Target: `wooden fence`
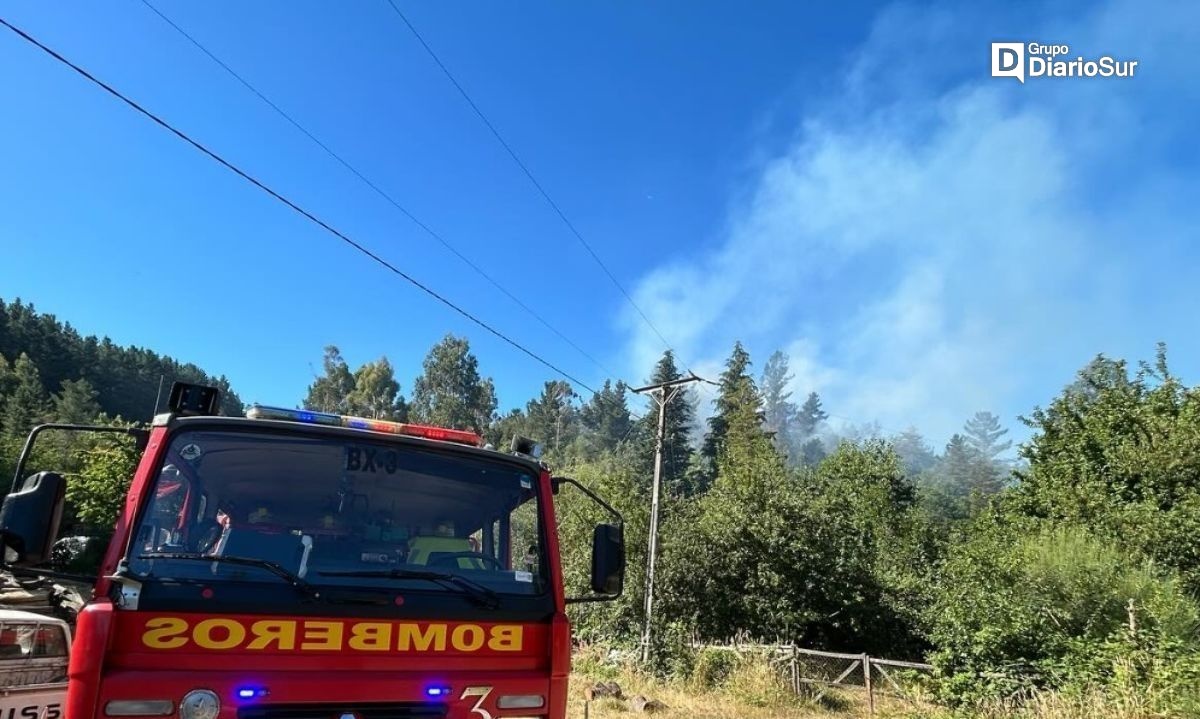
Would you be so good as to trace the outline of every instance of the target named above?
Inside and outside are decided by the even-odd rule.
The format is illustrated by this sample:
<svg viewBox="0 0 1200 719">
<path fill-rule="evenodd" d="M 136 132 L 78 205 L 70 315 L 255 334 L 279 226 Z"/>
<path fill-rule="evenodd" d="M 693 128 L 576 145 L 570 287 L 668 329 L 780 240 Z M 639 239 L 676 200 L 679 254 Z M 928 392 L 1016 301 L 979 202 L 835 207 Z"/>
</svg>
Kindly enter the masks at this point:
<svg viewBox="0 0 1200 719">
<path fill-rule="evenodd" d="M 874 714 L 875 696 L 886 695 L 902 698 L 911 698 L 914 692 L 914 678 L 931 674 L 934 668 L 928 664 L 882 659 L 859 654 L 829 652 L 806 649 L 790 644 L 767 645 L 761 644 L 730 644 L 726 645 L 697 645 L 695 649 L 736 652 L 740 655 L 754 655 L 764 658 L 788 680 L 793 691 L 799 694 L 810 693 L 816 701 L 831 688 L 859 690 L 865 692 L 869 713 Z"/>
</svg>

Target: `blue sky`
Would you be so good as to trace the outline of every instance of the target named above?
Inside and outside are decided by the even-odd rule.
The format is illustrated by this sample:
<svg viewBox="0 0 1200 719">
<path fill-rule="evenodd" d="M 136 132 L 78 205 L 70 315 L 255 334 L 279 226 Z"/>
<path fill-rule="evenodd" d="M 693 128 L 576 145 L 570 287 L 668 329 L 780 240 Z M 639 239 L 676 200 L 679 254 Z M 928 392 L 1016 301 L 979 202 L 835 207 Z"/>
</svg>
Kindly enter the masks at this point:
<svg viewBox="0 0 1200 719">
<path fill-rule="evenodd" d="M 1197 303 L 1200 92 L 1194 48 L 1200 45 L 1200 10 L 1190 4 L 1114 2 L 1033 6 L 919 4 L 647 3 L 401 3 L 403 9 L 691 368 L 713 375 L 737 338 L 761 365 L 776 347 L 791 353 L 797 394 L 819 390 L 836 421 L 877 422 L 890 430 L 916 424 L 939 444 L 976 409 L 992 409 L 1016 429 L 1016 415 L 1048 401 L 1094 353 L 1147 359 L 1162 339 L 1185 379 L 1200 376 L 1200 343 L 1192 317 Z M 301 398 L 326 343 L 338 344 L 353 365 L 386 353 L 408 392 L 427 348 L 447 332 L 468 335 L 505 408 L 524 403 L 551 374 L 385 272 L 6 32 L 0 33 L 0 154 L 0 298 L 21 297 L 89 332 L 156 349 L 229 376 L 244 400 L 289 404 Z M 157 2 L 157 6 L 329 145 L 616 374 L 637 383 L 664 348 L 526 181 L 383 0 L 346 3 Z M 608 376 L 445 251 L 189 44 L 137 0 L 103 4 L 6 2 L 2 16 L 80 63 L 353 237 L 591 385 Z M 988 77 L 988 43 L 993 40 L 1064 42 L 1080 53 L 1140 59 L 1133 80 L 1016 80 Z"/>
</svg>

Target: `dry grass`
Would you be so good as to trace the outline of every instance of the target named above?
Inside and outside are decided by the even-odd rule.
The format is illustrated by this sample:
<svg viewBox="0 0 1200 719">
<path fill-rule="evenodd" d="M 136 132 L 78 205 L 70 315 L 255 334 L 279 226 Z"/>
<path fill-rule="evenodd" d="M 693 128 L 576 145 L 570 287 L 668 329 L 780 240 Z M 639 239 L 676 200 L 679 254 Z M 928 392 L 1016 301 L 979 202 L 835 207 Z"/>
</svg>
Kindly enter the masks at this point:
<svg viewBox="0 0 1200 719">
<path fill-rule="evenodd" d="M 1200 719 L 1200 696 L 1191 702 L 1150 701 L 1155 695 L 1150 687 L 1131 686 L 1129 691 L 1070 695 L 1051 693 L 1036 694 L 1019 702 L 994 702 L 971 711 L 951 711 L 915 694 L 905 699 L 876 695 L 873 716 L 869 711 L 865 694 L 861 689 L 829 690 L 820 697 L 797 696 L 766 661 L 745 657 L 732 661 L 701 658 L 689 671 L 689 678 L 664 681 L 640 670 L 635 662 L 595 647 L 575 654 L 576 673 L 571 678 L 568 717 L 596 719 L 631 719 L 638 714 L 632 710 L 629 700 L 639 695 L 664 703 L 668 708 L 653 715 L 667 719 L 849 719 L 872 716 L 881 719 Z M 616 681 L 625 699 L 597 699 L 585 708 L 584 690 L 598 683 Z M 1157 705 L 1176 707 L 1173 711 L 1165 711 Z"/>
<path fill-rule="evenodd" d="M 572 676 L 568 714 L 572 719 L 585 717 L 583 690 L 598 681 L 617 681 L 627 699 L 640 695 L 663 702 L 669 709 L 652 715 L 665 719 L 854 719 L 870 716 L 862 691 L 832 691 L 819 702 L 795 696 L 789 689 L 771 684 L 768 676 L 737 676 L 721 688 L 699 688 L 688 682 L 666 682 L 635 672 L 624 670 L 598 678 L 579 673 Z M 1028 699 L 1019 706 L 998 702 L 971 712 L 957 713 L 929 704 L 877 696 L 874 717 L 878 719 L 1169 719 L 1200 716 L 1188 713 L 1159 713 L 1137 702 L 1122 702 L 1099 696 L 1068 697 L 1055 694 L 1042 694 Z M 605 698 L 591 702 L 586 715 L 590 719 L 633 719 L 636 715 L 625 701 Z"/>
<path fill-rule="evenodd" d="M 861 692 L 831 692 L 819 703 L 794 695 L 789 689 L 775 685 L 771 677 L 737 676 L 726 689 L 697 688 L 685 682 L 664 682 L 633 672 L 621 672 L 619 676 L 603 678 L 614 680 L 620 685 L 626 699 L 640 695 L 665 703 L 669 709 L 652 715 L 666 719 L 850 719 L 868 716 L 866 701 Z M 637 715 L 630 708 L 627 701 L 606 698 L 593 701 L 588 708 L 588 719 L 632 718 Z M 583 690 L 598 681 L 593 677 L 576 674 L 572 676 L 568 716 L 577 719 L 584 717 Z M 878 698 L 875 717 L 883 719 L 911 716 L 912 705 Z"/>
<path fill-rule="evenodd" d="M 696 690 L 680 684 L 659 682 L 640 677 L 632 676 L 618 681 L 627 697 L 641 695 L 664 702 L 670 708 L 653 716 L 669 719 L 852 719 L 869 716 L 862 692 L 834 693 L 836 706 L 819 706 L 789 694 L 779 694 L 779 701 L 766 705 L 756 705 L 722 690 Z M 1163 714 L 1135 705 L 1119 705 L 1098 697 L 1070 698 L 1049 694 L 1031 699 L 1019 707 L 998 703 L 967 713 L 956 714 L 946 709 L 877 697 L 875 717 L 879 719 L 1160 719 L 1195 716 L 1187 713 Z M 591 703 L 587 716 L 591 719 L 633 719 L 636 715 L 624 701 L 601 699 Z M 575 675 L 572 679 L 568 716 L 577 719 L 585 717 L 582 690 L 593 682 L 585 676 Z"/>
<path fill-rule="evenodd" d="M 1161 711 L 1151 706 L 1140 697 L 1115 698 L 1097 693 L 1080 696 L 1067 696 L 1051 693 L 1037 694 L 1018 705 L 999 702 L 980 708 L 972 715 L 972 719 L 1178 719 L 1198 716 L 1193 710 Z"/>
</svg>

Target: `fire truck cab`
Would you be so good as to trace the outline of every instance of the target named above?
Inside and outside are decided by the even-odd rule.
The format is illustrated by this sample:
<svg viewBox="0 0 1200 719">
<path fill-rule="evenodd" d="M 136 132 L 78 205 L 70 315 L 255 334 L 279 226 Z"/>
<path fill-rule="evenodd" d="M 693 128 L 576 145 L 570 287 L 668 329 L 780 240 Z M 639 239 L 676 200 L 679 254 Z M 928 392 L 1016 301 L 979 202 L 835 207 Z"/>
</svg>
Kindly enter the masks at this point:
<svg viewBox="0 0 1200 719">
<path fill-rule="evenodd" d="M 521 441 L 508 453 L 487 448 L 473 432 L 255 405 L 242 417 L 216 417 L 216 391 L 209 388 L 176 384 L 170 410 L 137 436 L 145 446 L 88 605 L 79 613 L 70 660 L 65 719 L 113 717 L 177 717 L 181 719 L 352 719 L 564 717 L 571 645 L 566 603 L 612 599 L 623 590 L 624 550 L 621 516 L 571 479 L 554 478 Z M 63 509 L 65 479 L 42 471 L 15 483 L 0 512 L 0 537 L 7 566 L 29 570 L 47 562 Z M 553 499 L 567 483 L 577 486 L 613 516 L 593 530 L 591 594 L 573 598 L 565 595 Z M 18 478 L 35 438 L 47 425 L 34 430 L 19 463 Z"/>
</svg>

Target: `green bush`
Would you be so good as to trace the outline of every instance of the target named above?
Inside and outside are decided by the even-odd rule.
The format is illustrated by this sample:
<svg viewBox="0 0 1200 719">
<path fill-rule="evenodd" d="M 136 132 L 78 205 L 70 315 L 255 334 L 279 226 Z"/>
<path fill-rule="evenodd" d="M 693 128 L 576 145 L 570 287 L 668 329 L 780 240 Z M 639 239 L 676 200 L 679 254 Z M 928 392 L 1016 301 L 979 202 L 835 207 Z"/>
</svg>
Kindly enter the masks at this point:
<svg viewBox="0 0 1200 719">
<path fill-rule="evenodd" d="M 71 476 L 67 484 L 67 500 L 75 508 L 75 512 L 81 521 L 105 529 L 112 527 L 124 506 L 126 495 L 141 456 L 131 441 L 105 435 L 91 440 L 76 452 L 75 458 L 79 465 L 78 471 Z"/>
<path fill-rule="evenodd" d="M 691 680 L 694 685 L 703 688 L 714 688 L 722 686 L 738 667 L 740 659 L 736 652 L 710 648 L 703 648 L 696 653 L 693 669 L 691 675 Z"/>
<path fill-rule="evenodd" d="M 1031 519 L 1009 520 L 993 515 L 980 518 L 967 540 L 953 548 L 941 571 L 937 595 L 928 617 L 930 636 L 938 647 L 932 658 L 940 670 L 942 695 L 957 702 L 1028 695 L 1042 688 L 1087 690 L 1116 686 L 1124 681 L 1121 666 L 1137 667 L 1135 674 L 1160 683 L 1175 671 L 1185 685 L 1190 674 L 1182 669 L 1198 651 L 1197 632 L 1200 610 L 1175 577 L 1080 528 L 1054 528 Z M 1131 666 L 1115 662 L 1123 656 L 1138 657 Z M 1115 647 L 1126 641 L 1125 653 Z"/>
<path fill-rule="evenodd" d="M 1048 663 L 1048 668 L 1065 695 L 1072 697 L 1099 696 L 1113 706 L 1136 708 L 1147 714 L 1166 716 L 1200 716 L 1200 652 L 1194 644 L 1163 633 L 1139 630 L 1116 632 L 1103 643 L 1077 641 L 1067 656 L 1057 662 Z"/>
<path fill-rule="evenodd" d="M 609 660 L 609 649 L 606 645 L 594 644 L 584 644 L 576 647 L 572 653 L 572 670 L 593 679 L 602 680 L 613 680 L 620 672 L 619 665 Z"/>
<path fill-rule="evenodd" d="M 696 652 L 691 643 L 691 633 L 685 624 L 677 622 L 657 623 L 655 630 L 652 634 L 651 669 L 655 675 L 662 678 L 687 679 L 692 675 L 696 660 Z"/>
</svg>

